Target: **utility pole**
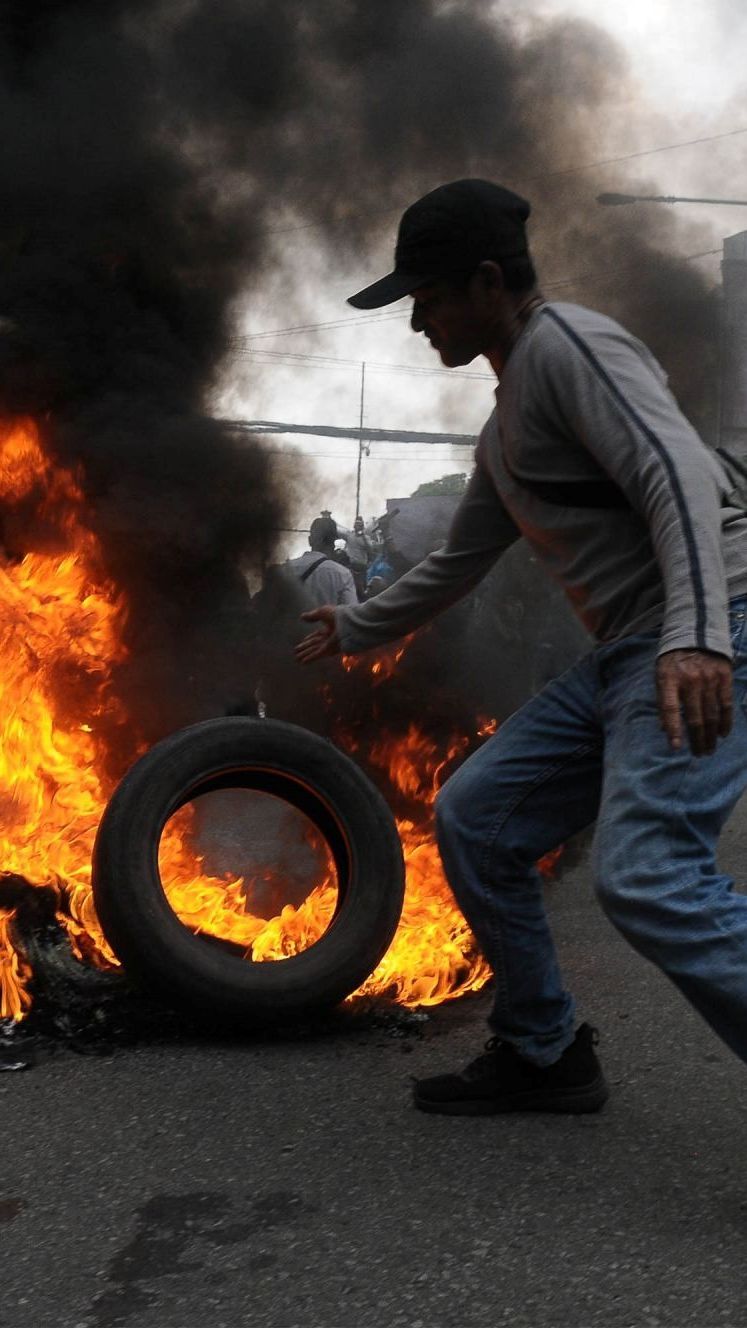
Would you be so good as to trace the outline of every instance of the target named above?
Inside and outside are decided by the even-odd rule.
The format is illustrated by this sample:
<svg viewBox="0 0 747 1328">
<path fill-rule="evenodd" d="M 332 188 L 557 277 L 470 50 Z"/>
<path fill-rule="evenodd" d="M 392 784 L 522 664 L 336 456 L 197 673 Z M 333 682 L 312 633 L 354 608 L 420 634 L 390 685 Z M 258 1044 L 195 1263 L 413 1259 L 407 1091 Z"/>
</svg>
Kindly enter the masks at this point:
<svg viewBox="0 0 747 1328">
<path fill-rule="evenodd" d="M 366 362 L 361 362 L 361 380 L 359 426 L 360 431 L 359 440 L 357 471 L 356 490 L 355 513 L 356 517 L 360 516 L 360 501 L 361 483 L 362 463 L 364 447 L 363 433 L 364 413 L 365 385 L 365 378 Z"/>
<path fill-rule="evenodd" d="M 719 419 L 719 445 L 740 458 L 743 464 L 747 461 L 747 231 L 724 239 L 723 246 L 722 277 L 723 285 Z"/>
</svg>

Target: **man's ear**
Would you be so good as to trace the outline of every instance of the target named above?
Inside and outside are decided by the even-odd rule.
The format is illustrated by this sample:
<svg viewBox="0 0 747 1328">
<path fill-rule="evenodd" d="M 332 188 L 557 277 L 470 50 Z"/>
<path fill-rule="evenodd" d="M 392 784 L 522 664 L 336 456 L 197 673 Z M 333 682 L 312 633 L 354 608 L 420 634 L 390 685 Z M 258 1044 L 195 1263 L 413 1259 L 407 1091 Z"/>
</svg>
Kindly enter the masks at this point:
<svg viewBox="0 0 747 1328">
<path fill-rule="evenodd" d="M 505 287 L 505 283 L 503 273 L 500 264 L 492 260 L 484 260 L 479 264 L 475 274 L 484 290 L 489 291 L 502 291 Z"/>
</svg>

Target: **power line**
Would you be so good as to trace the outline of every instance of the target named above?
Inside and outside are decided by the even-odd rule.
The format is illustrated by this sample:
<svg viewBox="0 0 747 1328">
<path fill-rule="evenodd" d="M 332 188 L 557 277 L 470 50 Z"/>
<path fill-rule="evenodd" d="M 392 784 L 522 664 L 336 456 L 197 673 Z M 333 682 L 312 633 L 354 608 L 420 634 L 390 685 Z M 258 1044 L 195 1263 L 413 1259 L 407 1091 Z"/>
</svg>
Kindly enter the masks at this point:
<svg viewBox="0 0 747 1328">
<path fill-rule="evenodd" d="M 634 270 L 639 268 L 639 260 L 613 268 L 595 269 L 588 272 L 579 273 L 573 276 L 547 283 L 543 282 L 540 287 L 544 290 L 557 289 L 561 287 L 583 283 L 590 280 L 597 280 L 605 277 L 614 278 L 622 271 Z M 715 255 L 722 255 L 723 249 L 717 248 L 688 255 L 670 255 L 678 262 L 688 262 Z"/>
<path fill-rule="evenodd" d="M 612 164 L 616 164 L 683 148 L 719 141 L 747 133 L 747 126 L 720 133 L 677 142 L 572 166 L 558 170 L 542 172 L 531 176 L 512 177 L 512 183 L 532 183 L 579 173 Z M 318 228 L 329 224 L 323 221 L 314 221 L 285 227 L 265 228 L 263 234 L 280 234 Z M 386 215 L 402 211 L 401 207 L 371 210 L 366 215 Z"/>
<path fill-rule="evenodd" d="M 345 318 L 339 320 L 271 329 L 232 338 L 230 345 L 240 348 L 233 351 L 235 356 L 246 354 L 269 354 L 273 353 L 244 344 L 255 339 L 286 335 L 298 332 L 306 332 L 324 330 L 335 330 L 341 327 L 372 324 L 385 321 L 410 319 L 410 310 L 401 310 L 381 316 L 377 315 Z M 605 274 L 610 269 L 596 269 L 590 272 L 540 283 L 543 290 L 554 289 Z M 678 261 L 687 262 L 722 253 L 720 248 L 688 255 L 671 255 Z M 427 370 L 422 372 L 452 373 L 452 371 Z M 349 362 L 359 367 L 361 360 L 352 360 Z M 291 352 L 273 352 L 277 354 L 291 354 Z M 335 357 L 318 357 L 328 359 Z M 631 267 L 638 266 L 631 263 Z"/>
<path fill-rule="evenodd" d="M 284 351 L 256 350 L 250 348 L 236 356 L 244 358 L 270 357 L 269 362 L 278 362 L 287 367 L 294 367 L 298 361 L 308 367 L 329 368 L 352 367 L 359 371 L 362 361 L 357 359 L 329 356 L 321 356 L 308 353 Z M 367 367 L 376 372 L 401 372 L 409 375 L 430 377 L 437 376 L 458 377 L 492 382 L 494 375 L 475 372 L 431 368 L 427 366 L 421 366 L 384 362 L 374 362 L 366 360 Z"/>
<path fill-rule="evenodd" d="M 358 359 L 325 355 L 317 355 L 307 352 L 256 350 L 250 348 L 246 353 L 250 355 L 306 361 L 352 366 L 359 369 L 362 361 Z M 384 371 L 401 370 L 408 373 L 445 376 L 455 375 L 471 378 L 491 379 L 492 375 L 456 370 L 437 369 L 426 366 L 404 364 L 396 362 L 375 362 L 366 360 L 367 366 Z"/>
<path fill-rule="evenodd" d="M 396 312 L 384 313 L 347 317 L 326 322 L 292 326 L 278 329 L 271 329 L 231 338 L 231 343 L 270 337 L 282 334 L 322 329 L 334 329 L 340 326 L 347 326 L 375 321 L 387 321 L 393 318 L 397 319 L 404 316 L 401 310 Z"/>
<path fill-rule="evenodd" d="M 551 172 L 546 172 L 530 177 L 518 177 L 528 183 L 544 179 L 560 177 L 611 164 L 615 164 L 685 147 L 693 146 L 717 141 L 747 133 L 747 126 L 713 135 L 706 136 L 629 153 Z"/>
<path fill-rule="evenodd" d="M 260 359 L 248 352 L 242 358 L 267 367 L 277 367 L 334 370 L 338 371 L 342 368 L 354 368 L 359 370 L 361 361 L 350 362 L 343 360 L 324 363 L 304 362 L 302 356 L 297 360 L 291 360 L 282 354 L 270 361 Z M 382 366 L 371 372 L 388 373 L 401 373 L 409 376 L 430 378 L 437 376 L 483 381 L 494 381 L 493 376 L 485 374 L 452 372 L 447 370 L 430 370 L 398 365 Z"/>
<path fill-rule="evenodd" d="M 285 456 L 297 460 L 301 457 L 332 459 L 347 462 L 352 466 L 357 465 L 357 453 L 348 456 L 342 453 L 333 453 L 302 451 L 290 451 L 279 449 L 264 449 L 266 454 Z M 434 454 L 408 454 L 403 453 L 398 455 L 376 456 L 370 453 L 366 460 L 391 463 L 406 463 L 430 460 L 434 460 Z M 455 445 L 449 445 L 455 447 L 465 448 L 465 444 Z M 475 451 L 472 446 L 469 451 Z"/>
</svg>

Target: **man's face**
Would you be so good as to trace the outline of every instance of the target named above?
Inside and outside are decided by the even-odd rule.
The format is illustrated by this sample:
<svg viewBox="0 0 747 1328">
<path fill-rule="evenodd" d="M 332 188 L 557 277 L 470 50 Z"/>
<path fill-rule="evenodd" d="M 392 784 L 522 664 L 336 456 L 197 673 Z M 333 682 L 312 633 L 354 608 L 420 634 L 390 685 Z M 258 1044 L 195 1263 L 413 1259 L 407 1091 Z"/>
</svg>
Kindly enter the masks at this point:
<svg viewBox="0 0 747 1328">
<path fill-rule="evenodd" d="M 505 322 L 508 311 L 508 302 L 501 282 L 499 268 L 488 281 L 480 270 L 467 282 L 459 282 L 442 277 L 412 292 L 413 302 L 411 325 L 413 331 L 423 333 L 438 352 L 444 366 L 454 367 L 471 363 L 478 355 L 487 353 Z"/>
<path fill-rule="evenodd" d="M 360 534 L 364 531 L 364 523 L 362 518 L 359 517 L 354 519 L 354 526 L 353 528 L 355 533 Z"/>
</svg>

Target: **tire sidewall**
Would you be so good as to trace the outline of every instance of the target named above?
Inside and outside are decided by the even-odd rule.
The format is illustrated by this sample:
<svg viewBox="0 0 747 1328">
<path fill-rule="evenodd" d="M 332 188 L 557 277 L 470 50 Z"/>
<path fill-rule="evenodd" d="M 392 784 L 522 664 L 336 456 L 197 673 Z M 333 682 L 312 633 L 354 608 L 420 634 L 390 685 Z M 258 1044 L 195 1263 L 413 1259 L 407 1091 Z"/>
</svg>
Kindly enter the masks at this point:
<svg viewBox="0 0 747 1328">
<path fill-rule="evenodd" d="M 104 934 L 126 969 L 172 1000 L 176 997 L 196 1009 L 261 1018 L 337 1003 L 358 987 L 372 972 L 389 946 L 401 912 L 404 890 L 402 850 L 393 817 L 384 799 L 355 763 L 326 740 L 293 724 L 232 716 L 195 725 L 159 742 L 126 774 L 107 807 L 94 844 L 93 897 Z M 260 778 L 263 771 L 297 784 L 330 813 L 344 843 L 347 869 L 344 892 L 336 917 L 321 939 L 298 956 L 257 964 L 224 952 L 192 933 L 172 911 L 159 876 L 158 849 L 164 826 L 174 811 L 214 777 Z"/>
</svg>

